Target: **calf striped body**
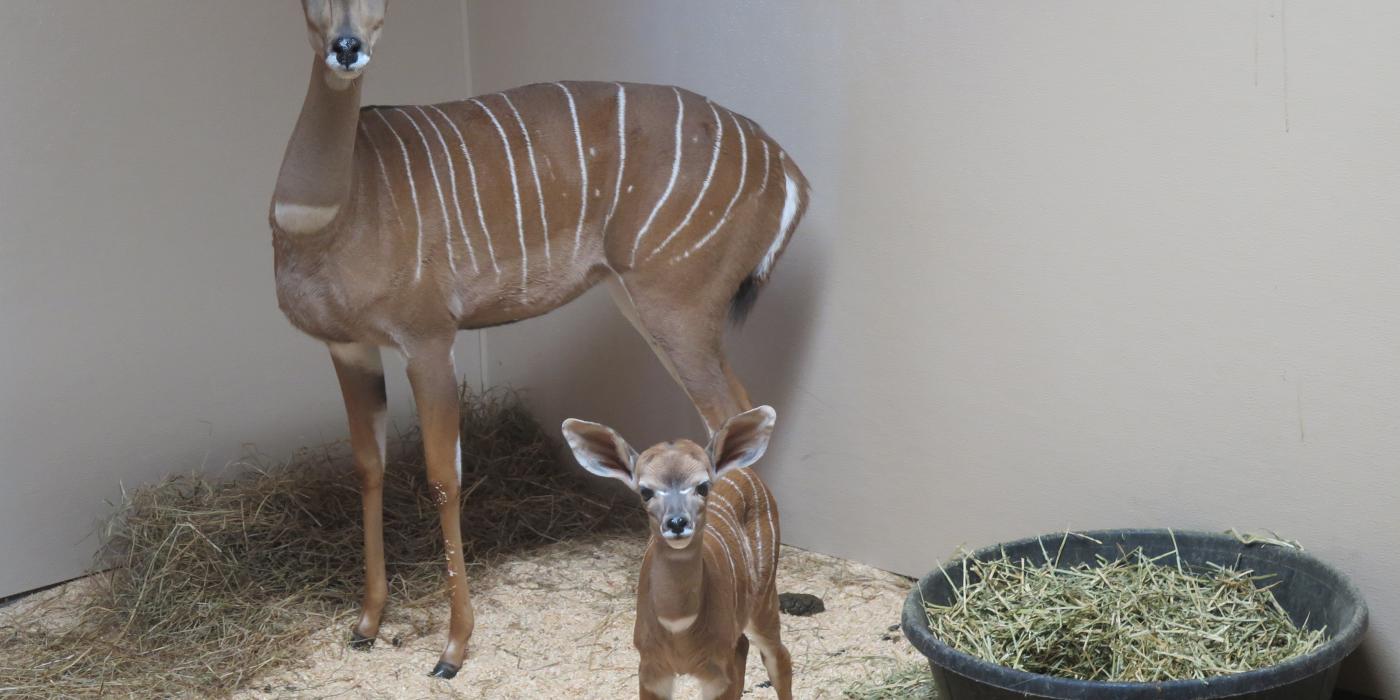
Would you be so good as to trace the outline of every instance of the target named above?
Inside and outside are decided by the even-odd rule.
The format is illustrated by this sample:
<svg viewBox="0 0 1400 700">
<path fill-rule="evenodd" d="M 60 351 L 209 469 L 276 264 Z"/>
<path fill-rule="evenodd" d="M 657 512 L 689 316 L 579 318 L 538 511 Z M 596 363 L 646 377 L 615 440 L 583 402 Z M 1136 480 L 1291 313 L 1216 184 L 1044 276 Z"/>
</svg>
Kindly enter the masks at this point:
<svg viewBox="0 0 1400 700">
<path fill-rule="evenodd" d="M 712 432 L 727 417 L 749 408 L 749 399 L 721 352 L 724 317 L 741 317 L 781 253 L 807 204 L 806 179 L 776 143 L 750 120 L 679 88 L 634 84 L 573 82 L 538 84 L 449 104 L 360 108 L 362 76 L 383 24 L 385 0 L 303 0 L 307 31 L 316 54 L 304 105 L 287 147 L 270 208 L 279 305 L 294 326 L 328 343 L 345 401 L 364 504 L 366 593 L 351 643 L 368 647 L 377 634 L 386 598 L 381 511 L 385 408 L 381 347 L 393 347 L 406 357 L 424 440 L 429 486 L 438 497 L 453 605 L 447 643 L 434 674 L 451 678 L 463 661 L 474 624 L 461 550 L 457 374 L 451 351 L 456 331 L 506 323 L 546 313 L 606 279 L 619 306 L 685 391 Z"/>
<path fill-rule="evenodd" d="M 683 674 L 695 677 L 717 697 L 725 697 L 727 689 L 743 690 L 743 662 L 728 663 L 740 647 L 754 642 L 770 665 L 770 676 L 779 688 L 787 690 L 778 666 L 782 657 L 776 579 L 780 539 L 778 511 L 771 492 L 752 469 L 737 469 L 714 481 L 705 509 L 703 535 L 697 538 L 700 562 L 698 567 L 683 553 L 677 555 L 654 537 L 643 560 L 639 581 L 634 643 L 641 654 L 642 698 L 668 697 L 672 679 Z M 702 603 L 694 608 L 687 607 L 688 591 L 701 591 Z"/>
<path fill-rule="evenodd" d="M 777 415 L 764 405 L 729 419 L 705 448 L 687 440 L 658 444 L 637 455 L 617 433 L 603 425 L 570 419 L 563 424 L 563 432 L 580 465 L 592 473 L 624 481 L 639 493 L 655 530 L 643 560 L 638 586 L 634 643 L 639 652 L 639 686 L 642 700 L 670 698 L 677 675 L 691 675 L 700 681 L 706 698 L 738 699 L 742 695 L 747 651 L 751 642 L 758 647 L 778 698 L 791 698 L 791 660 L 781 640 L 776 579 L 780 541 L 778 509 L 772 494 L 750 466 L 763 455 Z"/>
</svg>

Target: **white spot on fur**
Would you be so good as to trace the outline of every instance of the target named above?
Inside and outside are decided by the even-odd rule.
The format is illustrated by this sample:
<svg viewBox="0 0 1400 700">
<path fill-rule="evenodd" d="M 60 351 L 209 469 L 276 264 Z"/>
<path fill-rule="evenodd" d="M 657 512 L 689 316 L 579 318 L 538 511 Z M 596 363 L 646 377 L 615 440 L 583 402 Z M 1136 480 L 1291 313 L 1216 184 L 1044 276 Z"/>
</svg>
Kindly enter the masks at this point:
<svg viewBox="0 0 1400 700">
<path fill-rule="evenodd" d="M 329 343 L 328 347 L 333 356 L 341 362 L 375 374 L 383 375 L 383 368 L 380 350 L 377 346 L 361 343 Z"/>
<path fill-rule="evenodd" d="M 679 633 L 688 630 L 695 621 L 698 615 L 693 615 L 680 618 L 670 618 L 658 617 L 658 622 L 666 629 L 673 634 Z"/>
<path fill-rule="evenodd" d="M 675 683 L 675 676 L 666 675 L 655 679 L 646 684 L 647 689 L 656 695 L 662 698 L 672 698 L 674 693 Z"/>
<path fill-rule="evenodd" d="M 274 206 L 274 218 L 279 228 L 284 231 L 291 234 L 305 234 L 312 233 L 322 230 L 332 222 L 338 214 L 340 209 L 340 205 L 322 206 L 277 202 Z"/>
</svg>

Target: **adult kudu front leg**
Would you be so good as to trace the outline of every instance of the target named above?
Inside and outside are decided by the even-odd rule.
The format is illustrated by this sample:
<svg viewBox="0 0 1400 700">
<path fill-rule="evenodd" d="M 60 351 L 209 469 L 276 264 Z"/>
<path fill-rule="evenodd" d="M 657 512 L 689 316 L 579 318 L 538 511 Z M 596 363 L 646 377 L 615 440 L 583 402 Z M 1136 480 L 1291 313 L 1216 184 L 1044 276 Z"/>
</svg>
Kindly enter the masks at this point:
<svg viewBox="0 0 1400 700">
<path fill-rule="evenodd" d="M 408 361 L 408 373 L 420 420 L 429 489 L 438 508 L 441 528 L 444 539 L 451 607 L 448 640 L 437 664 L 429 675 L 442 678 L 454 678 L 466 655 L 467 644 L 474 627 L 474 613 L 471 605 L 464 562 L 460 521 L 460 483 L 461 457 L 459 437 L 460 406 L 452 349 L 452 336 L 404 348 Z"/>
<path fill-rule="evenodd" d="M 382 492 L 386 445 L 386 390 L 380 351 L 377 346 L 358 344 L 331 344 L 330 350 L 346 408 L 355 467 L 360 483 L 363 510 L 365 587 L 361 615 L 352 631 L 351 646 L 364 651 L 371 648 L 378 633 L 388 593 L 383 542 Z"/>
</svg>

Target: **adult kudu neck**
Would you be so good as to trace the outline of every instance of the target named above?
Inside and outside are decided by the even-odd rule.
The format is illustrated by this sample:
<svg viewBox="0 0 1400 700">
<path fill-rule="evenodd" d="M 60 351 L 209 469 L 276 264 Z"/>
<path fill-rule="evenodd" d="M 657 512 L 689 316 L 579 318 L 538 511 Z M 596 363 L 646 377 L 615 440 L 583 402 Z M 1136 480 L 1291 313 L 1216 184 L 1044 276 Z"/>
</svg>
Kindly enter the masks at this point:
<svg viewBox="0 0 1400 700">
<path fill-rule="evenodd" d="M 279 229 L 291 234 L 313 233 L 330 224 L 348 200 L 351 190 L 354 151 L 361 99 L 361 78 L 347 80 L 333 75 L 321 60 L 313 59 L 311 76 L 301 112 L 286 150 L 274 191 L 273 204 L 273 219 Z"/>
</svg>

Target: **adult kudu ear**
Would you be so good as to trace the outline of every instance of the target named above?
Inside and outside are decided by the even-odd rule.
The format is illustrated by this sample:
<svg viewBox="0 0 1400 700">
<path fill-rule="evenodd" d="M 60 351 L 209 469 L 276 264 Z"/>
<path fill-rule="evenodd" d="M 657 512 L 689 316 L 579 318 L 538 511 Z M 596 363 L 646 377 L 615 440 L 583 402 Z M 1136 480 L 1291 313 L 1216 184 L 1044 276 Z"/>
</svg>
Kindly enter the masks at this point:
<svg viewBox="0 0 1400 700">
<path fill-rule="evenodd" d="M 620 480 L 635 488 L 636 484 L 633 468 L 638 455 L 617 432 L 601 424 L 571 418 L 564 421 L 562 425 L 563 434 L 579 464 L 593 474 Z"/>
<path fill-rule="evenodd" d="M 731 470 L 747 467 L 755 463 L 763 456 L 769 443 L 776 420 L 776 412 L 771 406 L 763 405 L 730 418 L 713 437 L 708 448 L 714 471 L 714 476 L 718 477 Z"/>
</svg>

